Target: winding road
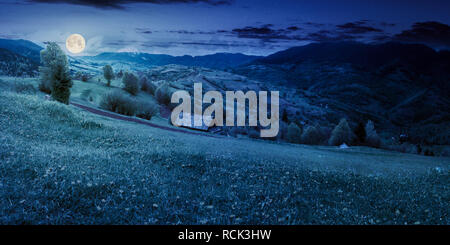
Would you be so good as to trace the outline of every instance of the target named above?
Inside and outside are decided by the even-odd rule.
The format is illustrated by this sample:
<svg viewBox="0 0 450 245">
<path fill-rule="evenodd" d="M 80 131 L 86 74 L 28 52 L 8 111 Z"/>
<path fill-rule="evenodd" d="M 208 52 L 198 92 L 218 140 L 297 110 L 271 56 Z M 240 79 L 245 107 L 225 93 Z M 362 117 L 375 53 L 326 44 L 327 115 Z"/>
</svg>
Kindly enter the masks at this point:
<svg viewBox="0 0 450 245">
<path fill-rule="evenodd" d="M 201 135 L 201 136 L 217 138 L 217 136 L 204 134 L 195 132 L 192 132 L 180 129 L 165 126 L 159 125 L 149 122 L 144 121 L 136 118 L 125 116 L 124 116 L 114 113 L 101 110 L 91 107 L 72 102 L 70 102 L 70 104 L 76 107 L 77 107 L 94 114 L 119 120 L 133 122 L 145 125 L 152 127 L 170 131 L 177 132 L 194 135 Z"/>
</svg>

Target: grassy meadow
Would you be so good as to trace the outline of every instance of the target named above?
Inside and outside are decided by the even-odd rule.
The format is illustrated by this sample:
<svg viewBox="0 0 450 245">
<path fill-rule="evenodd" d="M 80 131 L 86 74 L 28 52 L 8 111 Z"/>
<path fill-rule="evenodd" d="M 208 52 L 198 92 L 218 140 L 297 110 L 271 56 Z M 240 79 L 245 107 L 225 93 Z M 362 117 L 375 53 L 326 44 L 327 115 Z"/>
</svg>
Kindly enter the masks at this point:
<svg viewBox="0 0 450 245">
<path fill-rule="evenodd" d="M 336 147 L 312 146 L 218 136 L 214 138 L 169 131 L 94 115 L 73 106 L 45 100 L 44 94 L 37 91 L 37 79 L 0 78 L 0 224 L 449 224 L 450 183 L 449 172 L 450 158 L 421 156 L 362 147 L 340 149 Z M 74 81 L 71 100 L 97 105 L 101 94 L 111 89 L 119 89 L 117 81 L 113 81 L 113 88 L 108 88 L 95 80 L 87 82 Z M 156 116 L 150 121 L 167 125 L 167 120 Z"/>
</svg>

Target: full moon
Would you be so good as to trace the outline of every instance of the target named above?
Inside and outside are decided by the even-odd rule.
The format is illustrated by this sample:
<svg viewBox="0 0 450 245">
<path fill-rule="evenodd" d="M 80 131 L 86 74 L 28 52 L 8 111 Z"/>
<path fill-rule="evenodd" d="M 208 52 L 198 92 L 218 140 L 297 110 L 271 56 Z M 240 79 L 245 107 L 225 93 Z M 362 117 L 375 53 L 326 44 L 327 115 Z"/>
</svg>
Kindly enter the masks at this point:
<svg viewBox="0 0 450 245">
<path fill-rule="evenodd" d="M 73 34 L 69 36 L 66 41 L 66 47 L 69 52 L 76 54 L 82 52 L 85 48 L 85 40 L 83 36 L 79 34 Z"/>
</svg>

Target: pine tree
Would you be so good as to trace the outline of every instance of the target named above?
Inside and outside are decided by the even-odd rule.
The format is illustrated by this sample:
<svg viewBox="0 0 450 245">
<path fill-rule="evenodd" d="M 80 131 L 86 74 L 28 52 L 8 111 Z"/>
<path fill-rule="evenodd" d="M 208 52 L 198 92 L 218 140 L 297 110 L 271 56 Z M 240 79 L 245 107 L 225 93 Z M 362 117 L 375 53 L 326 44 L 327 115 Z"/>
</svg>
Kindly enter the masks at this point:
<svg viewBox="0 0 450 245">
<path fill-rule="evenodd" d="M 350 128 L 346 119 L 344 117 L 334 129 L 331 134 L 331 136 L 329 140 L 329 144 L 332 145 L 340 145 L 344 143 L 349 144 L 353 141 L 354 137 L 353 133 Z"/>
<path fill-rule="evenodd" d="M 294 123 L 293 122 L 289 124 L 287 131 L 287 138 L 288 142 L 295 143 L 300 143 L 301 136 L 302 132 L 300 128 Z"/>
<path fill-rule="evenodd" d="M 381 143 L 381 140 L 376 131 L 374 128 L 374 126 L 373 122 L 369 120 L 366 125 L 365 127 L 366 137 L 365 142 L 366 140 L 367 145 L 374 147 L 380 147 Z"/>
<path fill-rule="evenodd" d="M 317 127 L 315 126 L 309 125 L 311 126 L 307 126 L 303 133 L 301 137 L 301 141 L 303 144 L 316 145 L 321 143 L 321 135 Z"/>
</svg>

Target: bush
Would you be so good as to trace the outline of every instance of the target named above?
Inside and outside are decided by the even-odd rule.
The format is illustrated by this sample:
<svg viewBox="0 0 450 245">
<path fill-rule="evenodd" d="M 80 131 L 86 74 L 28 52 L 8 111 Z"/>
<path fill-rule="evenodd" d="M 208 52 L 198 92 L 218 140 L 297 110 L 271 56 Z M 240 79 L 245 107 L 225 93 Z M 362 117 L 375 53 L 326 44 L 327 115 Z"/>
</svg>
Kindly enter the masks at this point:
<svg viewBox="0 0 450 245">
<path fill-rule="evenodd" d="M 128 92 L 132 95 L 136 95 L 138 93 L 139 89 L 139 85 L 138 78 L 132 73 L 125 72 L 122 81 L 124 85 L 124 87 L 123 89 Z"/>
<path fill-rule="evenodd" d="M 147 92 L 153 95 L 155 94 L 156 87 L 153 83 L 148 81 L 148 80 L 145 76 L 143 77 L 142 77 L 140 82 L 141 86 L 141 90 L 145 92 Z"/>
<path fill-rule="evenodd" d="M 171 98 L 171 94 L 169 90 L 169 87 L 167 83 L 163 83 L 161 86 L 156 89 L 155 93 L 156 99 L 158 102 L 158 103 L 166 105 L 170 104 Z"/>
<path fill-rule="evenodd" d="M 114 74 L 112 67 L 108 64 L 109 65 L 105 65 L 103 68 L 104 77 L 107 81 L 107 86 L 110 86 L 111 80 L 112 78 L 113 80 Z"/>
<path fill-rule="evenodd" d="M 119 91 L 115 90 L 113 91 L 105 94 L 102 98 L 100 103 L 100 107 L 103 109 L 111 111 L 117 113 L 129 116 L 132 116 L 136 114 L 137 108 L 135 100 L 131 98 Z"/>
<path fill-rule="evenodd" d="M 288 127 L 287 132 L 286 138 L 288 142 L 293 143 L 300 143 L 301 139 L 301 135 L 302 133 L 301 129 L 294 123 L 292 123 L 294 122 L 290 123 Z"/>
<path fill-rule="evenodd" d="M 365 131 L 366 135 L 365 140 L 366 145 L 377 148 L 380 147 L 381 143 L 381 140 L 376 131 L 374 128 L 374 126 L 373 122 L 369 120 L 366 125 L 365 127 Z"/>
<path fill-rule="evenodd" d="M 331 136 L 328 143 L 331 145 L 340 145 L 344 143 L 349 144 L 353 141 L 354 137 L 353 133 L 350 128 L 346 119 L 344 117 L 334 129 L 331 134 Z"/>
<path fill-rule="evenodd" d="M 50 81 L 42 80 L 41 80 L 38 86 L 38 89 L 42 92 L 46 93 L 47 94 L 51 94 L 51 88 L 49 82 Z"/>
<path fill-rule="evenodd" d="M 68 62 L 67 57 L 58 44 L 54 42 L 50 42 L 45 49 L 41 51 L 40 55 L 43 66 L 39 67 L 41 83 L 39 86 L 40 90 L 45 92 L 50 90 L 52 98 L 57 101 L 65 104 L 69 104 L 70 90 L 73 84 L 70 75 Z"/>
<path fill-rule="evenodd" d="M 158 110 L 158 106 L 153 102 L 149 101 L 150 102 L 145 101 L 146 102 L 142 101 L 138 102 L 138 108 L 136 116 L 145 119 L 150 120 L 153 116 L 157 114 Z"/>
<path fill-rule="evenodd" d="M 81 81 L 86 82 L 88 81 L 90 77 L 89 76 L 88 74 L 82 74 L 81 77 Z"/>
<path fill-rule="evenodd" d="M 301 141 L 303 144 L 316 145 L 320 144 L 322 140 L 321 134 L 318 128 L 315 126 L 310 125 L 309 127 L 308 125 L 301 136 Z"/>
</svg>

